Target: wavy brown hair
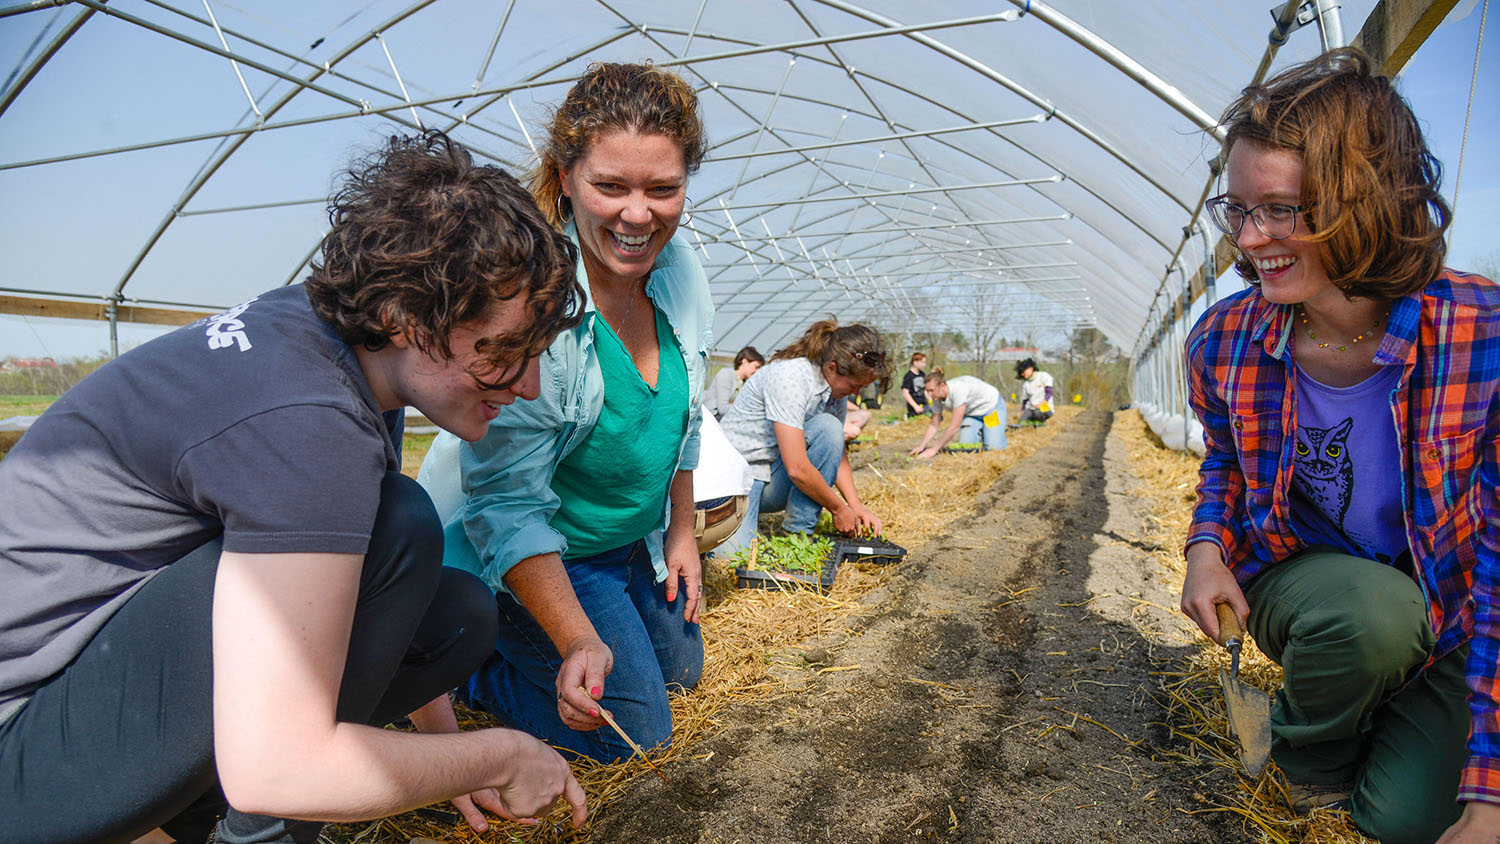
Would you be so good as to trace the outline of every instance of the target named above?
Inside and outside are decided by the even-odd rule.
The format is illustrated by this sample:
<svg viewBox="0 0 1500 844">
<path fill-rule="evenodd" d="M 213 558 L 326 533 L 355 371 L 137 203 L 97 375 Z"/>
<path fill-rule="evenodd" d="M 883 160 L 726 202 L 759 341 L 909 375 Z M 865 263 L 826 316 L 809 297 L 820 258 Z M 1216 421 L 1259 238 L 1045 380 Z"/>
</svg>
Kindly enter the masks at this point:
<svg viewBox="0 0 1500 844">
<path fill-rule="evenodd" d="M 571 168 L 588 150 L 591 143 L 602 135 L 617 131 L 662 135 L 675 141 L 681 147 L 687 172 L 696 173 L 705 155 L 707 142 L 694 89 L 677 75 L 646 62 L 640 64 L 592 63 L 553 113 L 536 165 L 528 180 L 536 202 L 553 226 L 561 229 L 567 216 L 558 209 L 571 201 L 562 195 L 559 171 Z"/>
<path fill-rule="evenodd" d="M 455 327 L 480 321 L 497 302 L 525 296 L 526 321 L 518 331 L 480 338 L 474 345 L 482 360 L 471 374 L 484 386 L 501 389 L 509 383 L 485 383 L 480 376 L 509 368 L 546 350 L 558 333 L 579 323 L 584 293 L 575 278 L 576 248 L 549 225 L 526 190 L 514 177 L 496 166 L 476 165 L 467 151 L 439 131 L 390 138 L 384 147 L 352 165 L 328 208 L 331 225 L 305 286 L 315 311 L 345 342 L 375 351 L 384 348 L 394 334 L 409 331 L 414 346 L 423 352 L 451 360 L 450 336 Z"/>
<path fill-rule="evenodd" d="M 882 378 L 889 374 L 891 367 L 889 358 L 877 333 L 868 326 L 861 324 L 840 326 L 834 318 L 813 323 L 799 339 L 774 353 L 772 361 L 805 357 L 821 371 L 825 364 L 833 361 L 837 374 L 847 377 L 861 378 L 867 376 Z"/>
<path fill-rule="evenodd" d="M 1246 141 L 1298 153 L 1304 164 L 1300 199 L 1306 224 L 1330 280 L 1350 297 L 1393 298 L 1418 290 L 1438 276 L 1446 251 L 1444 236 L 1452 215 L 1440 192 L 1441 165 L 1428 150 L 1412 110 L 1386 77 L 1375 74 L 1372 61 L 1357 48 L 1340 48 L 1285 70 L 1261 85 L 1246 88 L 1220 119 L 1226 130 L 1225 157 L 1236 142 Z M 1241 254 L 1235 269 L 1249 282 L 1259 281 L 1252 263 Z"/>
</svg>

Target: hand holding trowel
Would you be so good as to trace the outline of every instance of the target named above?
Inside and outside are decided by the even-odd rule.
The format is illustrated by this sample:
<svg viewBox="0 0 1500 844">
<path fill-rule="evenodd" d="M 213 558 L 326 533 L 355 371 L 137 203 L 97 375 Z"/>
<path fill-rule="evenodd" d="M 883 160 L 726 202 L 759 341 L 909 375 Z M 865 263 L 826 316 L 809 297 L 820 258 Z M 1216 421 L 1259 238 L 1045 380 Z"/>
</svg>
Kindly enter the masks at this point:
<svg viewBox="0 0 1500 844">
<path fill-rule="evenodd" d="M 1241 682 L 1238 677 L 1244 633 L 1234 609 L 1228 603 L 1215 604 L 1219 628 L 1217 642 L 1231 652 L 1232 663 L 1230 672 L 1219 671 L 1230 729 L 1236 739 L 1243 768 L 1250 777 L 1256 777 L 1268 762 L 1271 739 L 1269 719 L 1270 699 L 1266 693 Z"/>
</svg>

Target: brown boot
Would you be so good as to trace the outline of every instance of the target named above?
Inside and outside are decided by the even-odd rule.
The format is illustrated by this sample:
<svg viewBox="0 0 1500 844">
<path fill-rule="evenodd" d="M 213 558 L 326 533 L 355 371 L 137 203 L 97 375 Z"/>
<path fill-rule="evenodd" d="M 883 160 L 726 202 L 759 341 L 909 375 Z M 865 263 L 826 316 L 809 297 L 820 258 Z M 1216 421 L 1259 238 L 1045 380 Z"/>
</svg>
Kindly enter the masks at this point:
<svg viewBox="0 0 1500 844">
<path fill-rule="evenodd" d="M 1295 783 L 1289 783 L 1287 789 L 1288 806 L 1297 815 L 1305 815 L 1316 809 L 1349 810 L 1352 784 L 1344 783 L 1324 785 Z"/>
</svg>

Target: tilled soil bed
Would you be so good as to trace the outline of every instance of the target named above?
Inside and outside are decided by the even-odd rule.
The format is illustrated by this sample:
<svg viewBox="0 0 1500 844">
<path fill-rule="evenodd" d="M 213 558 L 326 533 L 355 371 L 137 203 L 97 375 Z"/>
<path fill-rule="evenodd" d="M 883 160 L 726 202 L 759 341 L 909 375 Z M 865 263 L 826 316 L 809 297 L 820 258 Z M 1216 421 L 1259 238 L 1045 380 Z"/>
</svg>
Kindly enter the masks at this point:
<svg viewBox="0 0 1500 844">
<path fill-rule="evenodd" d="M 776 669 L 797 693 L 771 701 L 735 705 L 716 716 L 725 727 L 670 767 L 671 784 L 640 778 L 591 821 L 590 840 L 617 842 L 897 842 L 1235 842 L 1252 840 L 1230 814 L 1213 811 L 1201 795 L 1228 788 L 1212 770 L 1190 766 L 1165 723 L 1157 668 L 1194 645 L 1159 569 L 1139 545 L 1141 522 L 1121 444 L 1110 434 L 1111 414 L 1088 411 L 1071 420 L 1051 442 L 1007 471 L 946 534 L 914 549 L 889 582 L 859 599 L 870 608 L 840 633 L 801 644 L 801 660 Z"/>
</svg>

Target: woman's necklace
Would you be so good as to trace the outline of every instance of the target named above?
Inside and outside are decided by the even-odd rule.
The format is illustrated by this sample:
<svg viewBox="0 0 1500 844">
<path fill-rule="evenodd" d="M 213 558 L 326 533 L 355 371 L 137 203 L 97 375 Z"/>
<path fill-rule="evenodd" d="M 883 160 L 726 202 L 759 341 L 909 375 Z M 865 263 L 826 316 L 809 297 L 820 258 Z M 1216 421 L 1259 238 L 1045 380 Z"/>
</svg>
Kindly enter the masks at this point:
<svg viewBox="0 0 1500 844">
<path fill-rule="evenodd" d="M 1389 316 L 1389 308 L 1383 317 L 1376 320 L 1371 329 L 1356 336 L 1346 344 L 1334 346 L 1335 350 L 1341 352 L 1347 351 L 1348 347 L 1356 344 L 1369 335 L 1380 329 Z M 1299 303 L 1297 307 L 1301 322 L 1306 328 L 1309 339 L 1315 342 L 1320 349 L 1328 348 L 1333 344 L 1329 342 L 1320 342 L 1309 322 L 1305 307 Z"/>
<path fill-rule="evenodd" d="M 628 321 L 636 294 L 636 288 L 632 285 L 624 314 L 622 318 L 617 325 L 610 325 L 617 337 L 620 337 L 623 343 L 623 329 L 628 325 Z"/>
</svg>

